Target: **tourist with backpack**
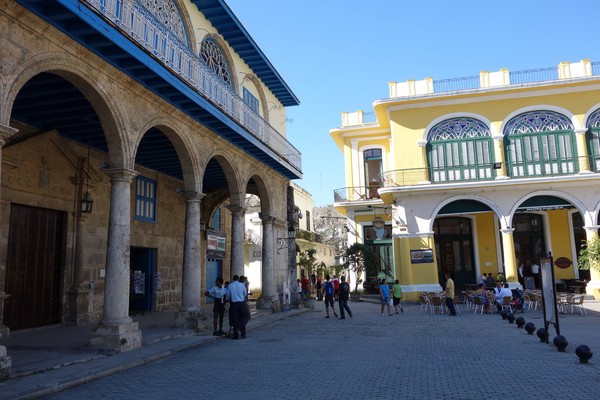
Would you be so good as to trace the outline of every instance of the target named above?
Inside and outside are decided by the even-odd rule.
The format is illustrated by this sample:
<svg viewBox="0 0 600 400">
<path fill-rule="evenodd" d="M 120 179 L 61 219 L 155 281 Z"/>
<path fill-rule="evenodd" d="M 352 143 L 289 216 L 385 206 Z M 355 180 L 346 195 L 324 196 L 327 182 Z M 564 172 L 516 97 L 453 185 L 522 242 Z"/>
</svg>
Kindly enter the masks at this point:
<svg viewBox="0 0 600 400">
<path fill-rule="evenodd" d="M 339 292 L 338 297 L 340 312 L 340 319 L 345 319 L 345 309 L 349 315 L 352 319 L 352 313 L 348 305 L 349 296 L 350 292 L 350 285 L 346 282 L 346 278 L 343 274 L 340 278 L 341 282 L 339 286 Z"/>
<path fill-rule="evenodd" d="M 335 292 L 333 283 L 330 281 L 330 277 L 327 273 L 326 280 L 323 285 L 323 288 L 325 300 L 326 318 L 330 318 L 329 313 L 329 307 L 331 307 L 333 313 L 336 318 L 339 318 L 335 310 L 334 305 L 335 301 L 334 300 L 334 296 Z"/>
</svg>

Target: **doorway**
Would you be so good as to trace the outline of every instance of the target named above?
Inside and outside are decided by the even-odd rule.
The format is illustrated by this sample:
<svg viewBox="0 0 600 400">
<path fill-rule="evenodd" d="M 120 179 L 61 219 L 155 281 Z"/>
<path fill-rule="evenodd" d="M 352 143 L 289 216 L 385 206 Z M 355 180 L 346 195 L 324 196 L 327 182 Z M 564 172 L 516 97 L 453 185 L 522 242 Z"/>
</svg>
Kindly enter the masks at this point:
<svg viewBox="0 0 600 400">
<path fill-rule="evenodd" d="M 156 268 L 156 254 L 157 250 L 154 248 L 130 247 L 130 254 L 131 285 L 130 292 L 130 310 L 132 313 L 152 311 L 154 300 L 154 276 Z"/>
<path fill-rule="evenodd" d="M 446 273 L 450 274 L 454 280 L 456 289 L 462 288 L 467 284 L 475 284 L 476 282 L 471 221 L 469 218 L 457 217 L 446 217 L 442 218 L 437 218 L 434 223 L 434 238 L 437 258 L 439 282 L 443 285 Z"/>
<path fill-rule="evenodd" d="M 12 330 L 16 330 L 60 323 L 61 319 L 61 267 L 63 260 L 66 220 L 65 212 L 22 205 L 12 204 L 10 215 L 5 293 L 11 295 L 5 302 L 4 315 L 4 324 Z"/>
</svg>

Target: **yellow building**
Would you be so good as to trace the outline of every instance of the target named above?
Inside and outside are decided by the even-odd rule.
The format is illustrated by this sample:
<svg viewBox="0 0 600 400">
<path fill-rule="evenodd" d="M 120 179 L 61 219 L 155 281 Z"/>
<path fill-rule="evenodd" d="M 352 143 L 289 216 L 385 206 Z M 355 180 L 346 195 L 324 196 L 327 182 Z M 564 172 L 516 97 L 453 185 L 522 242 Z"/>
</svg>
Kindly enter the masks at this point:
<svg viewBox="0 0 600 400">
<path fill-rule="evenodd" d="M 556 67 L 527 71 L 482 71 L 478 76 L 456 79 L 389 82 L 390 98 L 374 101 L 374 113 L 355 112 L 342 114 L 342 126 L 331 130 L 330 134 L 344 155 L 346 187 L 335 191 L 335 207 L 348 217 L 352 239 L 371 245 L 379 252 L 379 265 L 367 272 L 368 277 L 387 270 L 400 281 L 406 294 L 413 299 L 420 291 L 439 290 L 445 272 L 453 274 L 458 289 L 479 282 L 482 274 L 505 274 L 511 287 L 534 281 L 539 289 L 540 283 L 530 267 L 550 254 L 553 258 L 555 277 L 560 284 L 571 287 L 587 283 L 587 292 L 599 297 L 600 273 L 578 270 L 577 257 L 583 241 L 598 235 L 600 202 L 597 186 L 600 181 L 600 63 L 583 60 L 575 63 L 563 62 Z M 517 272 L 522 263 L 524 279 Z"/>
</svg>

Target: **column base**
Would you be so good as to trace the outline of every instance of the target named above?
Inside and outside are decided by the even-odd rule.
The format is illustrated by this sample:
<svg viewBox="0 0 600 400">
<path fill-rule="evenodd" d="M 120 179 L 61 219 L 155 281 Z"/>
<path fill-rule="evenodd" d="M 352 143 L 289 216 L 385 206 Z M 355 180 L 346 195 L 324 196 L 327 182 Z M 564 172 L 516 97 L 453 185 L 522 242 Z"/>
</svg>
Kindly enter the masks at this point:
<svg viewBox="0 0 600 400">
<path fill-rule="evenodd" d="M 256 303 L 256 309 L 271 309 L 275 313 L 281 311 L 282 307 L 281 301 L 279 296 L 265 296 L 261 295 Z"/>
<path fill-rule="evenodd" d="M 9 337 L 10 333 L 10 328 L 0 323 L 0 338 L 5 337 Z"/>
<path fill-rule="evenodd" d="M 126 322 L 128 323 L 116 324 L 100 324 L 90 336 L 90 347 L 99 349 L 110 350 L 121 352 L 132 350 L 141 346 L 142 344 L 142 332 L 139 328 L 138 322 Z"/>
<path fill-rule="evenodd" d="M 193 329 L 199 332 L 206 331 L 209 326 L 209 319 L 206 315 L 203 310 L 183 310 L 176 313 L 175 318 L 173 322 L 173 327 L 176 328 Z"/>
<path fill-rule="evenodd" d="M 10 374 L 12 365 L 12 359 L 7 354 L 6 347 L 1 345 L 0 346 L 0 382 L 4 381 L 9 379 Z"/>
<path fill-rule="evenodd" d="M 586 294 L 594 296 L 595 301 L 600 299 L 600 281 L 598 280 L 592 280 L 587 283 L 586 288 Z"/>
</svg>

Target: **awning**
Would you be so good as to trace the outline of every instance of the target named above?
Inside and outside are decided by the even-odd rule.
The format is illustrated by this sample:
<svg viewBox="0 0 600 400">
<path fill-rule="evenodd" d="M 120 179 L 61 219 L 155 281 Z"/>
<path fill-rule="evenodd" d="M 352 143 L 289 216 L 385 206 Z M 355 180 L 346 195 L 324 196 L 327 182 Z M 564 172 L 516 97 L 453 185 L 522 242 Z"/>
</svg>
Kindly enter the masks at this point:
<svg viewBox="0 0 600 400">
<path fill-rule="evenodd" d="M 518 207 L 517 211 L 521 212 L 538 211 L 554 210 L 565 209 L 570 209 L 575 207 L 568 201 L 554 196 L 536 196 L 529 199 L 524 202 Z"/>
</svg>

